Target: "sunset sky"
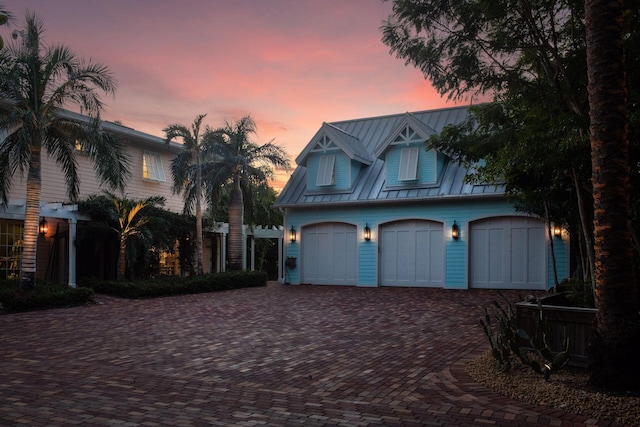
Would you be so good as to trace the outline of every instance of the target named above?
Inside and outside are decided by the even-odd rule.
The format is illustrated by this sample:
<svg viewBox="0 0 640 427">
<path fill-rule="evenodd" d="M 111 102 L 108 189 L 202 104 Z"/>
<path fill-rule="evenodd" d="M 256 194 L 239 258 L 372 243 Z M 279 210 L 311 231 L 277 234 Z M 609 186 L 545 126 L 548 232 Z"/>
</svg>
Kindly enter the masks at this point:
<svg viewBox="0 0 640 427">
<path fill-rule="evenodd" d="M 208 113 L 205 124 L 216 127 L 248 115 L 253 117 L 259 129 L 255 142 L 264 143 L 273 139 L 285 148 L 292 158 L 296 157 L 324 122 L 453 106 L 438 95 L 418 70 L 389 54 L 389 49 L 381 41 L 380 25 L 391 13 L 392 3 L 377 0 L 25 0 L 0 0 L 0 4 L 15 15 L 22 24 L 26 8 L 36 12 L 43 19 L 45 27 L 44 41 L 50 44 L 66 44 L 78 55 L 108 65 L 118 82 L 116 98 L 104 97 L 107 104 L 103 117 L 108 120 L 117 120 L 140 131 L 163 137 L 162 129 L 170 123 L 190 125 L 198 114 Z M 8 42 L 12 28 L 2 27 L 0 33 Z"/>
</svg>

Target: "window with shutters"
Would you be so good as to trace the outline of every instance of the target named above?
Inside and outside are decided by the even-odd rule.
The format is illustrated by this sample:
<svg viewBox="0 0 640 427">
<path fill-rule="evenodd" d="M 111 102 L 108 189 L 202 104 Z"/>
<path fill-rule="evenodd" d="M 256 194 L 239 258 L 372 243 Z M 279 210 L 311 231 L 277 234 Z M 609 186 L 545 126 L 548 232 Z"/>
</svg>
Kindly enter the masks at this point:
<svg viewBox="0 0 640 427">
<path fill-rule="evenodd" d="M 320 157 L 320 159 L 316 183 L 317 186 L 327 186 L 334 185 L 335 181 L 335 155 L 324 155 Z"/>
<path fill-rule="evenodd" d="M 417 179 L 417 171 L 419 151 L 419 147 L 411 147 L 409 148 L 403 148 L 401 151 L 399 172 L 398 179 L 400 181 L 409 181 Z"/>
</svg>

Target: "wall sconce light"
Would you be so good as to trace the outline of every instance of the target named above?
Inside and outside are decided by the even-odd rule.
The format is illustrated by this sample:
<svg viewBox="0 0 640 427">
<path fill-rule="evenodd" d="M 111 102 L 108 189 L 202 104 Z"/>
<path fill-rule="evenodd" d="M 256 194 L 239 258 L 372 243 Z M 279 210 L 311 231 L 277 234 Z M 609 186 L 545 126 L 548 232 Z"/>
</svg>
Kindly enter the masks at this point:
<svg viewBox="0 0 640 427">
<path fill-rule="evenodd" d="M 452 226 L 451 235 L 454 241 L 459 239 L 459 227 L 456 222 L 455 219 Z"/>
<path fill-rule="evenodd" d="M 371 239 L 371 230 L 367 223 L 365 224 L 363 236 L 365 241 L 370 241 Z"/>
<path fill-rule="evenodd" d="M 44 218 L 40 221 L 39 226 L 39 233 L 43 236 L 45 236 L 48 232 L 48 225 L 47 221 Z"/>
<path fill-rule="evenodd" d="M 294 227 L 292 225 L 291 228 L 289 231 L 289 239 L 292 243 L 296 241 L 296 231 Z"/>
<path fill-rule="evenodd" d="M 559 225 L 555 224 L 554 225 L 553 230 L 553 234 L 555 238 L 561 238 L 562 236 L 562 229 Z"/>
</svg>

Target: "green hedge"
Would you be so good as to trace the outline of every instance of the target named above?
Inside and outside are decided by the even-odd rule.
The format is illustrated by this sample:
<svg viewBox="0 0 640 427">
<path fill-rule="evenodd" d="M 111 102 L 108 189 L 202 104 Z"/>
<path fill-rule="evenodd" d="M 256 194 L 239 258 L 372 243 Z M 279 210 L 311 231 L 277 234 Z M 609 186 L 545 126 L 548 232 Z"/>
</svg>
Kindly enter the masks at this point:
<svg viewBox="0 0 640 427">
<path fill-rule="evenodd" d="M 16 312 L 84 305 L 93 303 L 93 299 L 94 293 L 92 289 L 86 288 L 72 288 L 65 285 L 52 284 L 48 283 L 42 284 L 38 284 L 34 290 L 23 291 L 19 289 L 18 281 L 7 281 L 0 283 L 0 313 Z"/>
<path fill-rule="evenodd" d="M 98 293 L 127 298 L 149 298 L 172 295 L 211 292 L 243 288 L 265 286 L 268 280 L 268 276 L 265 272 L 231 271 L 232 272 L 217 273 L 200 276 L 183 277 L 173 276 L 168 276 L 132 282 L 104 281 L 97 281 L 84 283 L 81 285 L 89 287 Z"/>
</svg>

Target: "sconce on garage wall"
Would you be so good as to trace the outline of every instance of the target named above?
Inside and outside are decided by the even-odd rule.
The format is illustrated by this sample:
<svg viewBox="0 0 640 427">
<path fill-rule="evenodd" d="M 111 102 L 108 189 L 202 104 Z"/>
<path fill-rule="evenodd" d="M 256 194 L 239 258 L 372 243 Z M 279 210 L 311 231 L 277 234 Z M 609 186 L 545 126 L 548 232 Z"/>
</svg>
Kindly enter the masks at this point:
<svg viewBox="0 0 640 427">
<path fill-rule="evenodd" d="M 553 234 L 555 238 L 561 239 L 562 235 L 562 229 L 560 225 L 554 224 L 553 230 Z"/>
<path fill-rule="evenodd" d="M 44 217 L 43 218 L 39 224 L 39 233 L 43 236 L 45 236 L 48 232 L 48 224 Z"/>
<path fill-rule="evenodd" d="M 292 243 L 296 241 L 296 231 L 294 227 L 292 225 L 291 228 L 289 231 L 289 239 Z"/>
<path fill-rule="evenodd" d="M 459 227 L 456 222 L 455 220 L 454 220 L 451 231 L 451 236 L 453 239 L 454 240 L 458 240 L 459 238 Z"/>
<path fill-rule="evenodd" d="M 371 239 L 371 230 L 367 223 L 366 222 L 363 233 L 363 237 L 365 241 L 370 241 Z"/>
</svg>

